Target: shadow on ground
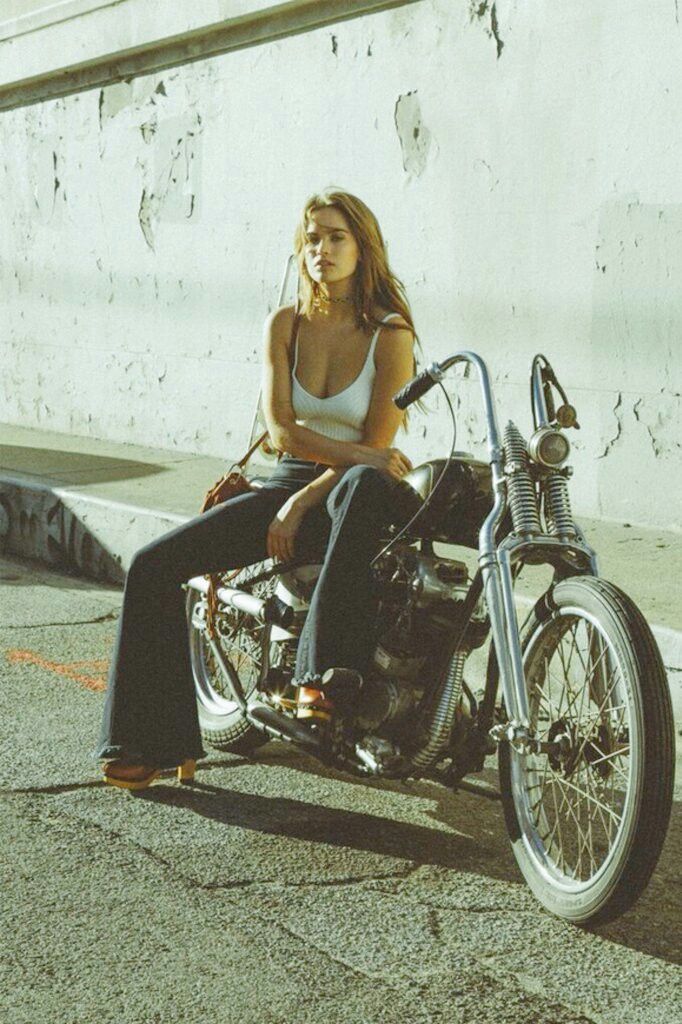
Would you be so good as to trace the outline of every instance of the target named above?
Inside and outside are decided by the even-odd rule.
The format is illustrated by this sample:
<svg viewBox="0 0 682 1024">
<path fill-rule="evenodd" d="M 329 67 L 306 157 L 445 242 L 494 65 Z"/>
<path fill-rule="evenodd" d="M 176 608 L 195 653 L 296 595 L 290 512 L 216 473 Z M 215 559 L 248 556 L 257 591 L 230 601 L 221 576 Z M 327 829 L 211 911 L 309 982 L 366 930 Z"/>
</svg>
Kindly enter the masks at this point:
<svg viewBox="0 0 682 1024">
<path fill-rule="evenodd" d="M 164 465 L 56 449 L 48 449 L 11 445 L 2 445 L 0 457 L 0 469 L 10 473 L 16 472 L 54 481 L 61 481 L 65 479 L 82 484 L 90 482 L 102 482 L 138 478 L 157 474 L 168 471 Z"/>
<path fill-rule="evenodd" d="M 411 794 L 434 802 L 430 815 L 450 831 L 441 832 L 364 813 L 311 805 L 297 800 L 276 799 L 219 788 L 201 780 L 209 771 L 244 764 L 243 759 L 209 761 L 203 766 L 197 783 L 190 789 L 159 787 L 145 792 L 143 798 L 179 805 L 223 824 L 399 858 L 421 865 L 432 865 L 473 873 L 515 884 L 525 884 L 517 868 L 505 830 L 501 804 L 465 791 L 453 793 L 434 783 L 420 782 L 405 784 L 392 780 L 360 780 L 327 768 L 305 756 L 273 747 L 258 752 L 257 763 L 279 765 L 311 775 L 329 778 L 356 787 Z M 668 836 L 657 868 L 647 888 L 633 908 L 620 919 L 594 929 L 601 938 L 673 963 L 682 962 L 682 890 L 679 866 L 679 842 L 682 831 L 682 807 L 675 803 Z"/>
</svg>

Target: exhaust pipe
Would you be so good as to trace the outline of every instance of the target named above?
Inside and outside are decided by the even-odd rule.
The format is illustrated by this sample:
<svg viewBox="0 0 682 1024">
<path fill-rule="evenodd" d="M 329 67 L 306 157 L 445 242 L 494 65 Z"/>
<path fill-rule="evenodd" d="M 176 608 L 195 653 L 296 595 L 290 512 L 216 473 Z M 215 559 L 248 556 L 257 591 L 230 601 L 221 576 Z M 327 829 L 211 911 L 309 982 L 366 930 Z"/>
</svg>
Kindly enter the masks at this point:
<svg viewBox="0 0 682 1024">
<path fill-rule="evenodd" d="M 222 586 L 217 588 L 216 593 L 219 602 L 251 615 L 263 624 L 276 625 L 286 629 L 293 621 L 294 609 L 275 595 L 265 599 L 259 598 L 240 589 Z M 208 591 L 208 581 L 205 576 L 199 576 L 191 579 L 184 585 L 188 589 L 193 589 L 205 595 Z"/>
</svg>

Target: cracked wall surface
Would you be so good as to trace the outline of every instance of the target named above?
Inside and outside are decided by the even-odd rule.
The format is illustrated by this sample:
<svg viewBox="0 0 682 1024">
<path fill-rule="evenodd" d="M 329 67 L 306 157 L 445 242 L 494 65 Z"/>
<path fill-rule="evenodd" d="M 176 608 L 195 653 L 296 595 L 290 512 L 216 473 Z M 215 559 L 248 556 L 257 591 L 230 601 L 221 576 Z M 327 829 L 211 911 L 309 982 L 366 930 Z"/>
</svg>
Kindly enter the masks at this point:
<svg viewBox="0 0 682 1024">
<path fill-rule="evenodd" d="M 426 1 L 62 99 L 0 115 L 1 238 L 0 420 L 114 440 L 233 457 L 247 442 L 259 387 L 262 322 L 274 305 L 299 208 L 307 194 L 331 182 L 362 195 L 379 217 L 394 268 L 406 285 L 422 343 L 421 366 L 467 346 L 479 351 L 491 368 L 503 422 L 510 415 L 528 432 L 527 374 L 534 351 L 546 353 L 577 408 L 582 429 L 574 433 L 574 504 L 583 513 L 664 526 L 679 525 L 682 280 L 682 211 L 678 98 L 680 31 L 673 4 L 640 0 L 617 12 L 582 0 L 557 14 L 538 2 Z M 396 442 L 416 462 L 449 451 L 452 430 L 447 405 L 435 390 Z M 485 428 L 477 381 L 451 376 L 458 417 L 458 448 L 484 453 Z"/>
</svg>

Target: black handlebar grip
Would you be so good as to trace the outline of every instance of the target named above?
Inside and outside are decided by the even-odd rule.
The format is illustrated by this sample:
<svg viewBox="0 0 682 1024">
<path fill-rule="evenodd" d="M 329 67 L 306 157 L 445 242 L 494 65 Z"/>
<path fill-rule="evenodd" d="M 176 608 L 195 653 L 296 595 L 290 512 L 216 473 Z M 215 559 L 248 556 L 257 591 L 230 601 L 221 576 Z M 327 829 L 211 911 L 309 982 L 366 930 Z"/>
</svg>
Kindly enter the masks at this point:
<svg viewBox="0 0 682 1024">
<path fill-rule="evenodd" d="M 411 380 L 403 389 L 393 396 L 393 402 L 401 410 L 406 408 L 425 394 L 433 387 L 436 382 L 428 369 L 423 371 Z"/>
</svg>

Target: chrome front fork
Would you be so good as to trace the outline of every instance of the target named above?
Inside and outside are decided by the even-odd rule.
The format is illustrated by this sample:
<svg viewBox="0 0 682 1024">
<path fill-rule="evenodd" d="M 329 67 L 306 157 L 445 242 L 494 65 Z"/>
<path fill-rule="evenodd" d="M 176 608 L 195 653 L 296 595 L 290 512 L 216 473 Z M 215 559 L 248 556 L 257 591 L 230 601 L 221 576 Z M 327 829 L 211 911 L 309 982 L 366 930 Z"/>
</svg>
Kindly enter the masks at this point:
<svg viewBox="0 0 682 1024">
<path fill-rule="evenodd" d="M 478 374 L 486 417 L 488 454 L 492 474 L 493 506 L 479 533 L 479 565 L 482 575 L 484 592 L 508 720 L 505 724 L 494 726 L 489 735 L 497 742 L 507 741 L 520 753 L 542 750 L 548 744 L 542 744 L 532 735 L 528 698 L 513 590 L 512 560 L 520 555 L 525 546 L 550 548 L 578 571 L 598 572 L 595 553 L 588 546 L 579 529 L 572 524 L 572 532 L 557 530 L 557 537 L 538 533 L 539 522 L 527 524 L 519 536 L 512 536 L 498 545 L 496 541 L 496 531 L 508 507 L 508 484 L 489 375 L 485 362 L 474 352 L 462 351 L 428 368 L 433 381 L 441 381 L 446 371 L 455 363 L 466 362 L 475 367 Z M 534 363 L 533 392 L 534 419 L 536 426 L 547 423 L 547 412 L 539 376 Z M 535 501 L 534 493 L 529 499 Z"/>
<path fill-rule="evenodd" d="M 507 740 L 519 751 L 528 751 L 533 745 L 529 716 L 528 699 L 524 674 L 517 617 L 514 602 L 513 583 L 509 553 L 496 545 L 495 534 L 496 530 L 507 509 L 507 483 L 503 468 L 503 456 L 488 369 L 483 359 L 474 352 L 463 350 L 438 365 L 438 374 L 433 377 L 441 378 L 450 366 L 458 362 L 466 362 L 474 366 L 478 373 L 486 418 L 489 461 L 491 466 L 494 504 L 480 531 L 479 540 L 479 564 L 482 574 L 485 600 L 491 624 L 492 638 L 496 654 L 508 721 L 504 726 L 495 726 L 490 734 L 496 741 Z"/>
<path fill-rule="evenodd" d="M 491 624 L 492 640 L 495 650 L 508 720 L 504 725 L 495 725 L 491 731 L 492 738 L 497 741 L 507 740 L 520 752 L 527 752 L 533 745 L 529 714 L 528 699 L 513 591 L 513 582 L 509 555 L 503 549 L 480 555 L 479 562 L 483 577 L 485 598 Z"/>
</svg>

